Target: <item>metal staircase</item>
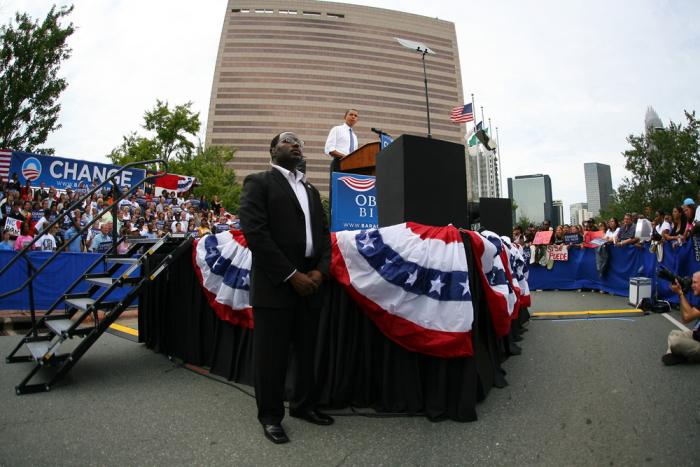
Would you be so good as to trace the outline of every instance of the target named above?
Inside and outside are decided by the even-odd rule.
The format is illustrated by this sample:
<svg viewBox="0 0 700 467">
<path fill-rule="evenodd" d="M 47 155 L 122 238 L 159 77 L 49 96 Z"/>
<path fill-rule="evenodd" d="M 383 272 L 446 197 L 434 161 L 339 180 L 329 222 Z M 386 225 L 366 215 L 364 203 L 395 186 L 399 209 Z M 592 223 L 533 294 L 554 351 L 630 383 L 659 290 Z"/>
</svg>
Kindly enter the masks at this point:
<svg viewBox="0 0 700 467">
<path fill-rule="evenodd" d="M 70 213 L 92 194 L 107 185 L 112 184 L 112 203 L 68 240 L 52 255 L 37 268 L 32 263 L 27 255 L 34 241 L 29 244 L 0 270 L 0 279 L 17 260 L 24 259 L 28 266 L 28 279 L 16 289 L 0 294 L 0 299 L 28 288 L 32 328 L 5 359 L 7 363 L 34 362 L 33 368 L 15 388 L 18 395 L 49 390 L 70 370 L 95 342 L 135 300 L 144 286 L 154 279 L 182 254 L 189 250 L 193 239 L 184 235 L 169 234 L 159 239 L 135 237 L 117 238 L 116 221 L 113 228 L 112 243 L 109 249 L 101 256 L 58 297 L 38 321 L 35 316 L 32 281 L 66 248 L 68 244 L 86 231 L 104 214 L 111 210 L 116 220 L 118 202 L 128 196 L 142 185 L 161 176 L 154 175 L 147 177 L 121 194 L 116 187 L 116 180 L 123 170 L 134 165 L 162 164 L 165 168 L 162 173 L 167 173 L 167 164 L 162 159 L 128 164 L 76 201 L 66 212 Z M 129 247 L 124 255 L 116 255 L 117 247 L 123 240 Z M 113 293 L 123 287 L 125 291 L 118 300 L 113 298 Z M 47 226 L 46 230 L 61 220 L 61 216 Z"/>
</svg>

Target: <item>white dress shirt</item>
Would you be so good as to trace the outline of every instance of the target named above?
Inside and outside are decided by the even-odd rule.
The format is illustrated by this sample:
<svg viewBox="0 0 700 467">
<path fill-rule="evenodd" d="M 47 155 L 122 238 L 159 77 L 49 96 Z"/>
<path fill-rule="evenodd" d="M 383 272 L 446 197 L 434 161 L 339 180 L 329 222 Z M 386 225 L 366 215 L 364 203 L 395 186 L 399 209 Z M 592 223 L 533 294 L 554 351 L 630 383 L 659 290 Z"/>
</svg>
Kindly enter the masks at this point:
<svg viewBox="0 0 700 467">
<path fill-rule="evenodd" d="M 280 166 L 273 164 L 270 165 L 274 168 L 279 171 L 285 178 L 295 194 L 304 214 L 305 219 L 306 237 L 305 257 L 313 257 L 314 252 L 310 216 L 310 209 L 308 195 L 306 189 L 306 177 L 302 172 L 296 171 L 292 172 Z"/>
<path fill-rule="evenodd" d="M 324 152 L 327 156 L 334 150 L 346 155 L 350 153 L 350 132 L 351 128 L 345 122 L 343 124 L 332 128 L 329 133 L 325 146 Z M 352 133 L 354 144 L 353 150 L 358 150 L 359 142 L 353 129 Z"/>
</svg>

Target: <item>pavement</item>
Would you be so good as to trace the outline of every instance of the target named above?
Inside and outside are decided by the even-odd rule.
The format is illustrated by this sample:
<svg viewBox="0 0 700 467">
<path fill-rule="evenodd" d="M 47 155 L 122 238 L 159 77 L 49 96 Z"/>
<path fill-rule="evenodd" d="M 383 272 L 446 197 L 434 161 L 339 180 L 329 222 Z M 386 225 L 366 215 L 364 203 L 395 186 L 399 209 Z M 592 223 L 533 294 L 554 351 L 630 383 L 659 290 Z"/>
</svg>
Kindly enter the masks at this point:
<svg viewBox="0 0 700 467">
<path fill-rule="evenodd" d="M 422 417 L 364 417 L 343 410 L 332 427 L 320 427 L 287 417 L 283 423 L 293 442 L 277 447 L 264 438 L 255 417 L 255 403 L 249 387 L 237 386 L 197 374 L 129 340 L 106 333 L 62 382 L 49 392 L 16 397 L 14 387 L 29 369 L 29 364 L 0 364 L 0 394 L 4 403 L 0 420 L 0 465 L 327 465 L 697 465 L 700 461 L 700 365 L 664 366 L 659 359 L 665 350 L 667 333 L 676 327 L 662 315 L 655 315 L 602 319 L 532 320 L 521 344 L 524 353 L 505 362 L 509 387 L 492 390 L 486 400 L 477 407 L 479 420 L 471 423 L 431 422 Z M 533 311 L 615 310 L 628 308 L 624 298 L 590 292 L 533 292 Z M 4 336 L 0 338 L 0 356 L 5 356 L 18 341 L 19 336 Z"/>
</svg>

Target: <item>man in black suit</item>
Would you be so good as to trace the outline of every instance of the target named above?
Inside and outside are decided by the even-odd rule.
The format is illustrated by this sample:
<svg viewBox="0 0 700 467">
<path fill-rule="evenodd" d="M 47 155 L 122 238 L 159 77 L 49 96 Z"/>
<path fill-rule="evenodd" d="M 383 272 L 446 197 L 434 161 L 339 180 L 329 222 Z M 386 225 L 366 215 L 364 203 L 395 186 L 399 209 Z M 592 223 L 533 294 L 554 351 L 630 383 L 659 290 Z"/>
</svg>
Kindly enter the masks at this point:
<svg viewBox="0 0 700 467">
<path fill-rule="evenodd" d="M 321 287 L 330 263 L 330 239 L 319 193 L 297 168 L 303 157 L 303 142 L 293 133 L 285 132 L 273 137 L 270 147 L 272 168 L 265 172 L 249 175 L 244 181 L 239 211 L 241 227 L 253 256 L 250 298 L 254 317 L 254 345 L 255 385 L 258 416 L 266 437 L 277 444 L 290 441 L 280 423 L 285 413 L 283 403 L 287 365 L 290 347 L 294 347 L 296 360 L 295 389 L 290 401 L 290 415 L 319 425 L 329 425 L 334 422 L 331 417 L 316 410 L 317 395 L 313 369 L 313 364 L 320 309 L 322 305 Z"/>
</svg>

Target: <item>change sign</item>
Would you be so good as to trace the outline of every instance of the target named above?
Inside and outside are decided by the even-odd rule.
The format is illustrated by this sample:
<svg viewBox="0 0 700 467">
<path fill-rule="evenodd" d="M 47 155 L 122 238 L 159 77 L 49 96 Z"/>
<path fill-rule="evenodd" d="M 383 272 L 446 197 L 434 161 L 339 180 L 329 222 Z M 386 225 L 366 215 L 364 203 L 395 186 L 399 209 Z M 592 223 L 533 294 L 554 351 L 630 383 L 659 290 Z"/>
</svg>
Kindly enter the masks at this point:
<svg viewBox="0 0 700 467">
<path fill-rule="evenodd" d="M 13 150 L 9 171 L 10 176 L 16 172 L 22 185 L 29 179 L 35 188 L 43 181 L 46 186 L 64 190 L 68 188 L 75 190 L 82 186 L 88 186 L 94 179 L 98 184 L 104 181 L 121 168 L 115 165 L 58 157 L 34 154 Z M 129 187 L 145 178 L 145 169 L 126 169 L 116 179 L 117 185 L 121 187 Z"/>
</svg>

